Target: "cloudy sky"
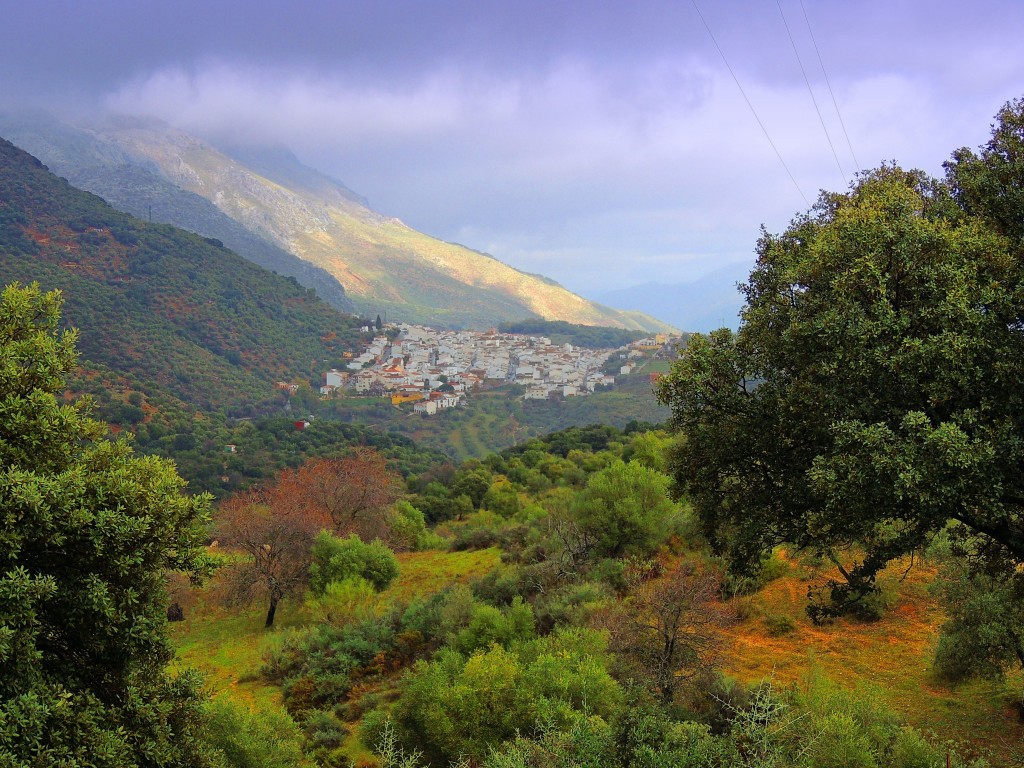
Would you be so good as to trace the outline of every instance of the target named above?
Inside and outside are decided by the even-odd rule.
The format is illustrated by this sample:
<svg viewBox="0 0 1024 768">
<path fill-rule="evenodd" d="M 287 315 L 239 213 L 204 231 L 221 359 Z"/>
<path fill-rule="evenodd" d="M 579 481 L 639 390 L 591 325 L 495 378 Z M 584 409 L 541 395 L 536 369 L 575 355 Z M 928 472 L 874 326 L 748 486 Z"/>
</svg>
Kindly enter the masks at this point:
<svg viewBox="0 0 1024 768">
<path fill-rule="evenodd" d="M 42 0 L 8 4 L 0 34 L 0 100 L 148 113 L 209 138 L 286 144 L 302 159 L 368 197 L 373 207 L 433 235 L 484 250 L 520 268 L 548 275 L 587 295 L 646 282 L 681 283 L 736 262 L 749 262 L 760 224 L 778 232 L 823 189 L 843 189 L 855 170 L 892 160 L 937 174 L 953 149 L 985 142 L 994 112 L 1007 100 L 1024 94 L 1024 2 L 964 2 L 937 0 L 590 0 L 450 0 L 277 2 Z"/>
</svg>

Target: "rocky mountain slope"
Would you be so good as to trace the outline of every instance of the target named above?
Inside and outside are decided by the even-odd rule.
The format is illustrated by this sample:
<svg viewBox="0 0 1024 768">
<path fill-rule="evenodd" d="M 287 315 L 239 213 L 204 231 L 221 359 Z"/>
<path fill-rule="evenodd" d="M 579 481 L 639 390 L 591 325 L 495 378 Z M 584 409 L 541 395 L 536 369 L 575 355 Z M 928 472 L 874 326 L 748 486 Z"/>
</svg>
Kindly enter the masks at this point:
<svg viewBox="0 0 1024 768">
<path fill-rule="evenodd" d="M 357 311 L 399 320 L 459 327 L 486 327 L 502 321 L 536 316 L 581 324 L 664 331 L 667 325 L 639 312 L 622 312 L 590 301 L 543 277 L 521 272 L 483 253 L 432 238 L 366 207 L 365 201 L 342 184 L 302 165 L 285 150 L 224 150 L 153 120 L 118 118 L 76 133 L 91 140 L 88 172 L 60 131 L 45 135 L 39 126 L 15 136 L 60 172 L 93 191 L 115 197 L 114 204 L 125 207 L 137 186 L 129 177 L 140 170 L 205 201 L 260 240 L 294 256 L 338 281 Z M 128 193 L 111 194 L 120 183 Z"/>
</svg>

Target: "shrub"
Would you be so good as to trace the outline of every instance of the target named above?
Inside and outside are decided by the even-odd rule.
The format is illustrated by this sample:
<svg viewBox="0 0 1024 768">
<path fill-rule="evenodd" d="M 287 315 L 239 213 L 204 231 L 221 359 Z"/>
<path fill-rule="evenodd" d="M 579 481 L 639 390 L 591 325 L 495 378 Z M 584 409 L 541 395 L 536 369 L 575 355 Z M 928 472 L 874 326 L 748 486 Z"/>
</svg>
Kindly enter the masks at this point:
<svg viewBox="0 0 1024 768">
<path fill-rule="evenodd" d="M 791 617 L 780 614 L 773 614 L 764 617 L 763 621 L 768 634 L 773 637 L 777 637 L 789 634 L 796 630 L 796 623 Z"/>
<path fill-rule="evenodd" d="M 285 715 L 271 712 L 253 711 L 224 697 L 212 701 L 207 709 L 208 719 L 204 732 L 206 741 L 219 751 L 229 768 L 288 768 L 303 764 L 300 746 L 301 735 L 291 718 Z"/>
<path fill-rule="evenodd" d="M 324 594 L 328 584 L 352 577 L 360 577 L 371 583 L 378 591 L 386 588 L 398 574 L 398 564 L 393 552 L 383 543 L 377 540 L 367 544 L 354 534 L 343 540 L 323 530 L 315 539 L 311 550 L 312 562 L 310 569 L 310 587 L 315 596 Z"/>
<path fill-rule="evenodd" d="M 392 508 L 389 515 L 389 522 L 391 533 L 390 538 L 398 549 L 417 551 L 423 549 L 428 537 L 425 518 L 423 513 L 406 500 L 399 500 Z"/>
<path fill-rule="evenodd" d="M 496 645 L 467 657 L 453 650 L 443 649 L 431 663 L 420 662 L 402 681 L 402 694 L 393 711 L 400 741 L 423 748 L 429 758 L 442 764 L 461 755 L 480 761 L 493 746 L 522 733 L 533 733 L 543 726 L 566 731 L 584 715 L 596 715 L 606 720 L 616 711 L 622 695 L 607 671 L 604 638 L 596 632 L 573 630 L 505 648 Z"/>
<path fill-rule="evenodd" d="M 507 648 L 515 642 L 531 639 L 534 635 L 534 616 L 531 607 L 523 602 L 522 597 L 516 597 L 508 608 L 504 610 L 488 605 L 474 602 L 471 609 L 468 625 L 455 636 L 453 644 L 454 648 L 467 655 L 479 649 L 485 649 L 497 644 Z"/>
<path fill-rule="evenodd" d="M 539 596 L 535 604 L 537 622 L 542 632 L 549 631 L 560 625 L 570 625 L 581 626 L 586 625 L 588 616 L 601 605 L 613 599 L 614 594 L 604 582 L 583 582 L 566 584 L 553 591 Z"/>
<path fill-rule="evenodd" d="M 282 684 L 285 704 L 292 716 L 303 717 L 310 711 L 332 706 L 345 697 L 351 688 L 353 679 L 375 673 L 380 662 L 380 656 L 393 650 L 396 646 L 395 617 L 375 619 L 343 626 L 321 625 L 288 635 L 279 648 L 271 650 L 261 671 L 265 678 Z"/>
<path fill-rule="evenodd" d="M 326 585 L 326 589 L 318 596 L 311 593 L 306 599 L 306 606 L 315 621 L 340 627 L 354 622 L 365 621 L 381 613 L 383 608 L 379 595 L 370 582 L 359 576 L 351 576 L 338 581 L 332 581 Z"/>
</svg>

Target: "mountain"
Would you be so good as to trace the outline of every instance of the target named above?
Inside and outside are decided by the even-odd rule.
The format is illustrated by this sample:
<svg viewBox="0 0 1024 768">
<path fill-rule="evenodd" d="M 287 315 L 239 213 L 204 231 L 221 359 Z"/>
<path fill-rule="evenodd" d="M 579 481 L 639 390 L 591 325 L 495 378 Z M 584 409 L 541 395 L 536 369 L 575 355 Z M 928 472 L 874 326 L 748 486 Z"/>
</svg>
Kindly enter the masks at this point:
<svg viewBox="0 0 1024 768">
<path fill-rule="evenodd" d="M 46 114 L 38 113 L 26 116 L 0 116 L 0 134 L 45 162 L 50 169 L 76 186 L 100 196 L 116 208 L 145 220 L 171 224 L 222 242 L 230 249 L 262 267 L 296 279 L 301 285 L 316 290 L 319 296 L 337 309 L 350 312 L 354 310 L 340 283 L 333 276 L 250 231 L 223 213 L 211 201 L 172 184 L 154 164 L 131 154 L 95 133 L 74 127 Z"/>
<path fill-rule="evenodd" d="M 44 289 L 60 288 L 65 295 L 64 322 L 81 330 L 79 347 L 87 367 L 115 373 L 147 393 L 164 392 L 200 410 L 230 412 L 240 416 L 264 412 L 282 401 L 275 382 L 317 379 L 321 370 L 340 364 L 343 353 L 356 348 L 360 335 L 355 318 L 336 311 L 294 280 L 261 269 L 214 241 L 168 225 L 146 222 L 116 210 L 95 195 L 74 188 L 27 153 L 0 138 L 0 284 L 37 281 Z"/>
<path fill-rule="evenodd" d="M 621 311 L 586 300 L 549 279 L 516 270 L 486 254 L 432 238 L 367 207 L 365 200 L 342 184 L 298 162 L 288 151 L 277 148 L 219 148 L 154 120 L 121 117 L 84 129 L 70 130 L 79 142 L 89 139 L 91 148 L 85 155 L 69 143 L 68 132 L 37 125 L 24 127 L 17 136 L 57 170 L 118 205 L 145 216 L 138 178 L 142 169 L 154 210 L 181 225 L 198 229 L 195 201 L 191 198 L 190 217 L 173 218 L 172 192 L 162 185 L 165 200 L 159 200 L 152 177 L 205 201 L 260 240 L 297 257 L 338 281 L 357 311 L 394 320 L 458 327 L 488 327 L 505 320 L 539 317 L 575 323 L 652 331 L 669 329 L 666 324 L 641 313 Z M 226 235 L 203 233 L 231 244 Z"/>
<path fill-rule="evenodd" d="M 738 315 L 743 303 L 737 284 L 746 282 L 753 265 L 746 263 L 737 263 L 725 266 L 692 282 L 672 284 L 649 283 L 600 294 L 599 300 L 616 306 L 648 313 L 687 332 L 705 332 L 722 327 L 737 328 Z"/>
</svg>

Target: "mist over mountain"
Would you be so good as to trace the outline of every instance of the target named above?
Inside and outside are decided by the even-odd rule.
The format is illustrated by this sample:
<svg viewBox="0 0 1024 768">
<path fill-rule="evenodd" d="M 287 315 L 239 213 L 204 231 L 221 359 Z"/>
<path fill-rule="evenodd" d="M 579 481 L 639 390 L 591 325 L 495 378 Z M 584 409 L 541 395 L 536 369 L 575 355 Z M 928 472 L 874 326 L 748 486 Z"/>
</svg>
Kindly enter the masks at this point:
<svg viewBox="0 0 1024 768">
<path fill-rule="evenodd" d="M 659 283 L 647 283 L 604 293 L 596 297 L 599 301 L 629 310 L 644 312 L 685 331 L 694 332 L 706 332 L 722 327 L 738 328 L 738 314 L 744 302 L 736 284 L 745 282 L 751 269 L 751 264 L 735 263 L 723 267 L 690 282 L 669 284 Z"/>
<path fill-rule="evenodd" d="M 80 188 L 100 196 L 116 208 L 144 220 L 175 225 L 201 235 L 219 240 L 232 250 L 262 267 L 296 279 L 303 286 L 315 289 L 319 296 L 337 309 L 352 311 L 353 307 L 340 283 L 325 271 L 305 262 L 232 220 L 205 198 L 176 186 L 164 177 L 156 165 L 128 151 L 94 132 L 75 127 L 43 112 L 25 116 L 0 115 L 0 134 L 40 159 L 55 173 Z"/>
<path fill-rule="evenodd" d="M 81 127 L 37 117 L 0 120 L 0 127 L 63 176 L 141 218 L 166 221 L 220 240 L 251 260 L 311 286 L 337 307 L 396 320 L 455 327 L 489 327 L 503 321 L 533 317 L 648 331 L 669 329 L 664 323 L 638 312 L 624 312 L 594 303 L 541 276 L 521 272 L 480 251 L 432 238 L 367 207 L 366 200 L 343 184 L 299 162 L 291 152 L 279 146 L 233 145 L 220 148 L 151 118 L 109 117 Z"/>
</svg>

